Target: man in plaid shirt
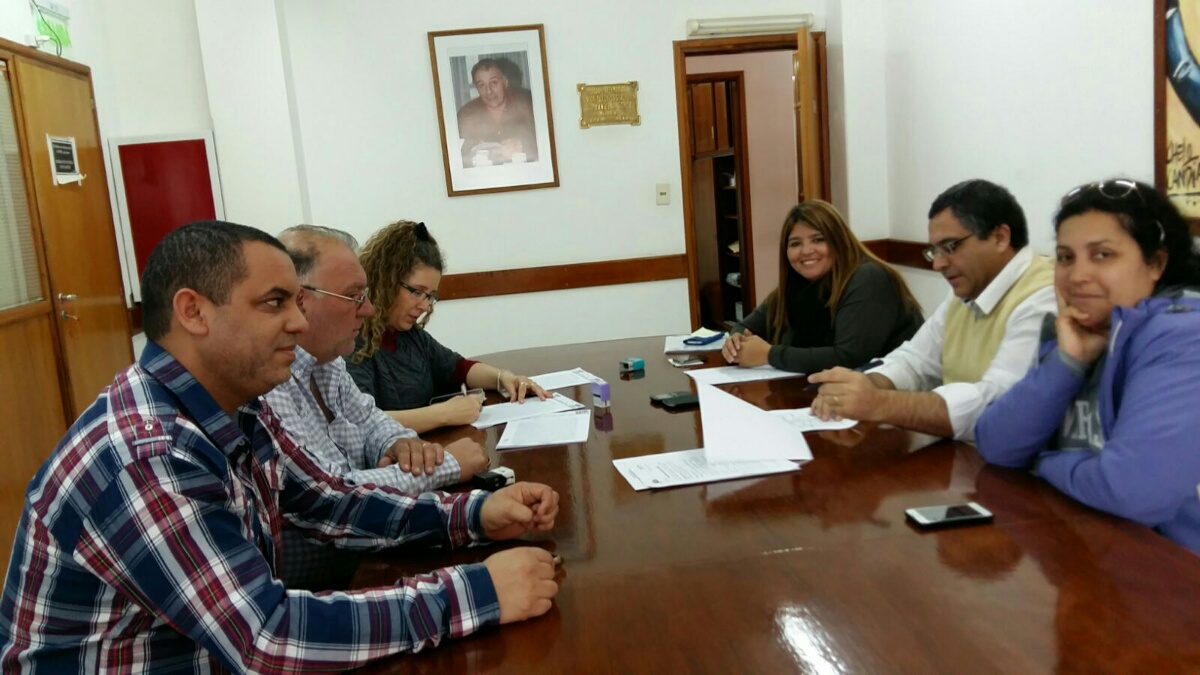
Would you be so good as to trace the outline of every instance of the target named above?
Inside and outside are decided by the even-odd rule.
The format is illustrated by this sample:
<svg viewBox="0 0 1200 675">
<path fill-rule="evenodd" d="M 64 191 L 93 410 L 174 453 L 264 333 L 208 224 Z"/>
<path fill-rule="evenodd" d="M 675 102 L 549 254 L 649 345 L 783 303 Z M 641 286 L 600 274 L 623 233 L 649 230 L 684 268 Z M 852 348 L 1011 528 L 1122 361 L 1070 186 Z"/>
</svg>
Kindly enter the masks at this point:
<svg viewBox="0 0 1200 675">
<path fill-rule="evenodd" d="M 327 227 L 302 225 L 286 229 L 280 236 L 294 262 L 303 290 L 302 304 L 310 328 L 298 337 L 290 378 L 264 396 L 294 441 L 325 471 L 355 485 L 392 486 L 410 494 L 464 481 L 488 467 L 487 454 L 477 442 L 465 438 L 445 446 L 425 442 L 376 406 L 373 397 L 360 391 L 347 371 L 343 358 L 352 352 L 364 319 L 375 311 L 367 295 L 366 275 L 358 260 L 356 239 L 347 233 Z M 281 578 L 288 586 L 319 590 L 344 586 L 357 565 L 357 555 L 315 542 L 298 529 L 284 525 L 283 539 L 284 565 Z"/>
<path fill-rule="evenodd" d="M 291 672 L 342 671 L 381 657 L 438 644 L 444 636 L 465 636 L 488 624 L 521 620 L 547 612 L 557 591 L 551 554 L 528 546 L 494 554 L 480 564 L 451 567 L 398 581 L 394 586 L 331 595 L 288 590 L 277 578 L 280 532 L 285 518 L 297 527 L 349 549 L 372 550 L 414 541 L 460 545 L 552 529 L 559 495 L 545 485 L 521 483 L 494 493 L 406 495 L 392 488 L 353 486 L 324 472 L 292 442 L 261 395 L 287 378 L 295 341 L 308 325 L 296 302 L 300 289 L 293 265 L 279 241 L 253 228 L 212 221 L 185 226 L 167 235 L 148 259 L 141 286 L 148 344 L 138 363 L 123 371 L 76 422 L 31 482 L 15 541 L 0 609 L 0 669 L 4 672 Z"/>
</svg>

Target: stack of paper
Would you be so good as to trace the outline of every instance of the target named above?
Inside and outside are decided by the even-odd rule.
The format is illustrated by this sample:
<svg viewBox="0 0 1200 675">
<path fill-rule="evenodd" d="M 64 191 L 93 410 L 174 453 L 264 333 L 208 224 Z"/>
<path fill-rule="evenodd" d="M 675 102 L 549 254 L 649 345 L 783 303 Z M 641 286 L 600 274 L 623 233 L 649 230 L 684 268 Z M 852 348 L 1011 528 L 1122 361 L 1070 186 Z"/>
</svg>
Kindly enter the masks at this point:
<svg viewBox="0 0 1200 675">
<path fill-rule="evenodd" d="M 614 466 L 635 490 L 641 490 L 712 482 L 777 473 L 796 471 L 799 467 L 793 462 L 785 460 L 770 460 L 740 463 L 708 464 L 702 449 L 696 449 L 614 460 Z"/>
<path fill-rule="evenodd" d="M 560 414 L 547 415 L 511 421 L 506 427 L 496 447 L 500 450 L 580 443 L 587 442 L 590 431 L 591 414 L 589 409 L 581 409 Z"/>
<path fill-rule="evenodd" d="M 698 390 L 704 439 L 705 456 L 709 463 L 736 462 L 779 459 L 804 461 L 812 459 L 811 451 L 801 430 L 784 419 L 724 391 L 708 385 L 698 385 Z"/>
<path fill-rule="evenodd" d="M 705 445 L 701 449 L 614 460 L 614 466 L 636 490 L 712 482 L 800 470 L 796 462 L 811 460 L 812 455 L 801 429 L 781 416 L 772 414 L 715 387 L 699 384 L 698 388 Z"/>
<path fill-rule="evenodd" d="M 698 369 L 685 371 L 688 376 L 693 378 L 698 385 L 702 384 L 711 385 L 735 383 L 752 381 L 798 377 L 804 374 L 780 370 L 768 365 L 763 365 L 757 367 L 745 368 L 738 366 L 732 366 Z"/>
<path fill-rule="evenodd" d="M 547 391 L 577 386 L 585 386 L 601 379 L 580 367 L 570 370 L 552 372 L 529 378 Z"/>
<path fill-rule="evenodd" d="M 684 340 L 693 337 L 698 337 L 705 338 L 720 334 L 722 332 L 701 328 L 688 335 L 665 336 L 664 354 L 686 352 L 696 352 L 719 351 L 723 348 L 724 340 L 717 340 L 711 343 L 703 345 L 688 345 L 684 344 Z"/>
<path fill-rule="evenodd" d="M 583 405 L 558 393 L 553 393 L 544 401 L 532 396 L 527 397 L 523 403 L 513 402 L 483 406 L 478 419 L 471 425 L 476 428 L 481 429 L 518 420 L 583 408 Z"/>
</svg>

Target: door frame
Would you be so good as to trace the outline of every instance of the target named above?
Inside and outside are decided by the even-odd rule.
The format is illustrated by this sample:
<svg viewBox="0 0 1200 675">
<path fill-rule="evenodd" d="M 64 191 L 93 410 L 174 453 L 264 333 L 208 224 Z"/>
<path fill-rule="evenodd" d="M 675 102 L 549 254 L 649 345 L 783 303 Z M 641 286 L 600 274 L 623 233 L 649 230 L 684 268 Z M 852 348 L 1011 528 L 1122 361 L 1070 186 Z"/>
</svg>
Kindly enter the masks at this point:
<svg viewBox="0 0 1200 675">
<path fill-rule="evenodd" d="M 690 56 L 725 55 L 764 51 L 797 50 L 797 34 L 793 32 L 770 35 L 684 40 L 673 41 L 677 115 L 681 176 L 681 196 L 684 218 L 685 249 L 687 261 L 689 304 L 692 329 L 700 328 L 700 312 L 693 202 L 691 140 L 693 132 L 690 108 L 688 104 L 686 58 Z M 829 195 L 829 153 L 827 72 L 824 54 L 825 32 L 811 32 L 818 47 L 818 86 L 820 94 L 822 153 L 825 181 L 825 192 Z M 749 173 L 746 167 L 746 204 L 749 204 Z M 748 314 L 754 307 L 744 307 Z"/>
</svg>

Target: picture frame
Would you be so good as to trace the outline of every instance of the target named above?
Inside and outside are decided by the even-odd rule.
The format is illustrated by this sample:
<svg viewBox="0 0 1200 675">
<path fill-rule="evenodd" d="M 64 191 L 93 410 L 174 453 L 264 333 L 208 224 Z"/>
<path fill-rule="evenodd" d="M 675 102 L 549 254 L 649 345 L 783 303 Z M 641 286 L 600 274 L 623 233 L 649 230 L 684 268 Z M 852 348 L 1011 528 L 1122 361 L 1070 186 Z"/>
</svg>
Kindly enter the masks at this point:
<svg viewBox="0 0 1200 675">
<path fill-rule="evenodd" d="M 1156 187 L 1168 196 L 1188 222 L 1193 236 L 1200 236 L 1200 58 L 1200 0 L 1155 0 L 1154 13 L 1154 147 Z"/>
<path fill-rule="evenodd" d="M 559 181 L 543 24 L 533 24 L 430 32 L 428 38 L 447 191 L 450 197 L 478 194 L 557 187 Z"/>
</svg>

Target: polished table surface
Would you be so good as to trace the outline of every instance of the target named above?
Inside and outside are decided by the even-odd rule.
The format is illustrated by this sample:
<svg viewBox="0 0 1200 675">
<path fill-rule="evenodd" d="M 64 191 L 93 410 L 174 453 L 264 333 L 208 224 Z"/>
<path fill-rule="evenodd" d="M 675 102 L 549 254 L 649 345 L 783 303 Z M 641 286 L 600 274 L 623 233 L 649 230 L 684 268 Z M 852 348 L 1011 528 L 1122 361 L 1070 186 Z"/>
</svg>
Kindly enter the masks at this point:
<svg viewBox="0 0 1200 675">
<path fill-rule="evenodd" d="M 649 404 L 649 394 L 695 387 L 661 355 L 662 338 L 643 338 L 486 355 L 486 363 L 532 375 L 580 366 L 612 383 L 612 407 L 594 421 L 587 444 L 495 452 L 502 426 L 485 431 L 467 428 L 427 435 L 442 442 L 469 435 L 484 443 L 496 464 L 512 467 L 520 480 L 543 481 L 559 491 L 563 502 L 555 530 L 536 542 L 564 556 L 560 593 L 547 616 L 483 630 L 473 636 L 373 665 L 365 672 L 664 673 L 689 672 L 774 673 L 1200 672 L 1200 557 L 1143 527 L 1080 506 L 1025 472 L 985 466 L 972 446 L 865 423 L 849 431 L 807 434 L 815 458 L 796 474 L 636 493 L 612 466 L 613 459 L 702 447 L 699 410 L 669 412 Z M 356 587 L 387 585 L 402 575 L 486 558 L 497 546 L 456 551 L 400 549 L 365 557 L 353 582 Z M 922 533 L 904 521 L 905 508 L 976 501 L 995 513 L 995 524 Z M 813 397 L 802 377 L 722 387 L 764 408 L 806 407 Z M 644 357 L 647 369 L 641 379 L 619 378 L 616 362 L 625 357 Z M 590 390 L 581 387 L 559 391 L 590 405 Z"/>
</svg>

